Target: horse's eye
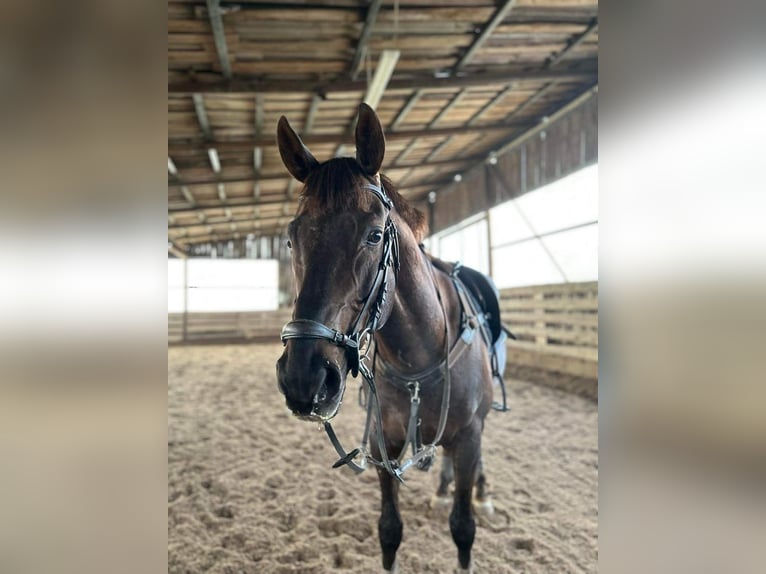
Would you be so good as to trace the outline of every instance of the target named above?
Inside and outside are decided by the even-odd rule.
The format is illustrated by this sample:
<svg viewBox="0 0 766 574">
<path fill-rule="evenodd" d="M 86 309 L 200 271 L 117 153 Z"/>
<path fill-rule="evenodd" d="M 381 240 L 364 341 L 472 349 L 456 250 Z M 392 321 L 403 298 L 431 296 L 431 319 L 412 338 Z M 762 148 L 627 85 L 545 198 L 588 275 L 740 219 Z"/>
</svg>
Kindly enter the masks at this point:
<svg viewBox="0 0 766 574">
<path fill-rule="evenodd" d="M 292 244 L 291 240 L 288 239 L 286 243 L 288 249 L 292 249 Z"/>
<path fill-rule="evenodd" d="M 374 230 L 369 233 L 367 240 L 368 245 L 374 245 L 379 244 L 383 237 L 383 234 L 381 230 Z"/>
</svg>

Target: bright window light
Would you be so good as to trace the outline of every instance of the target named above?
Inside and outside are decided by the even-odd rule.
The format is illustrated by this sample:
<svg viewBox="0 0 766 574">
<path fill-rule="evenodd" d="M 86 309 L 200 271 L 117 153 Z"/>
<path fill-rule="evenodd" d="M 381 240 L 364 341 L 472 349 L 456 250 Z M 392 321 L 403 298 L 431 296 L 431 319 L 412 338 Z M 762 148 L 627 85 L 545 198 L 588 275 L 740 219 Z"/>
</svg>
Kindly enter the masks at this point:
<svg viewBox="0 0 766 574">
<path fill-rule="evenodd" d="M 272 310 L 278 308 L 278 262 L 274 260 L 234 259 L 198 259 L 174 260 L 168 259 L 168 312 L 184 312 L 183 264 L 186 264 L 187 283 L 186 300 L 188 312 L 214 312 Z"/>
<path fill-rule="evenodd" d="M 493 254 L 493 277 L 498 288 L 517 286 L 538 285 L 564 282 L 565 280 L 555 263 L 538 240 L 528 240 L 519 243 L 496 249 Z"/>
<path fill-rule="evenodd" d="M 515 202 L 538 235 L 598 220 L 598 165 L 592 165 L 541 188 L 519 197 Z"/>
</svg>

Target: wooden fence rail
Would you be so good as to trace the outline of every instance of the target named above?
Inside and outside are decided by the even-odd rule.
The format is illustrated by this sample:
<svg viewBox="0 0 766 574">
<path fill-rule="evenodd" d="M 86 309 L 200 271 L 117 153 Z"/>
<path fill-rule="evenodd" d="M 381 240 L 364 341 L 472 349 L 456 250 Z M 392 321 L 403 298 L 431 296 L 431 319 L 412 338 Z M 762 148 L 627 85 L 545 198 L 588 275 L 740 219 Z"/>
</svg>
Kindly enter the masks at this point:
<svg viewBox="0 0 766 574">
<path fill-rule="evenodd" d="M 168 342 L 173 343 L 222 342 L 247 341 L 267 341 L 278 342 L 280 329 L 290 319 L 292 311 L 288 308 L 275 311 L 210 313 L 187 313 L 184 326 L 184 313 L 172 313 L 168 315 Z"/>
<path fill-rule="evenodd" d="M 592 398 L 597 398 L 598 363 L 598 282 L 585 282 L 505 289 L 501 291 L 501 312 L 503 320 L 517 337 L 518 341 L 509 341 L 506 372 L 509 376 L 553 384 Z"/>
</svg>

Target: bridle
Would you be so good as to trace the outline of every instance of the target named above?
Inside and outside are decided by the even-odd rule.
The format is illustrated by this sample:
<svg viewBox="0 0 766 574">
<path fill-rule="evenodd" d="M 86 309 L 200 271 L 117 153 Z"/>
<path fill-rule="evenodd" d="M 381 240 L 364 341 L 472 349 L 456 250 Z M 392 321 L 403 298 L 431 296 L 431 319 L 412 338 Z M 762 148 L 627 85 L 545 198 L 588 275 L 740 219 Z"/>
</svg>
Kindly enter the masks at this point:
<svg viewBox="0 0 766 574">
<path fill-rule="evenodd" d="M 398 231 L 391 215 L 393 204 L 382 187 L 368 182 L 363 187 L 373 193 L 381 202 L 387 210 L 383 236 L 383 251 L 374 280 L 359 312 L 346 333 L 310 319 L 295 319 L 284 325 L 281 334 L 283 344 L 292 339 L 323 339 L 345 349 L 350 372 L 356 377 L 362 364 L 361 358 L 364 352 L 368 351 L 373 333 L 382 327 L 381 320 L 384 306 L 389 289 L 390 272 L 399 272 L 399 246 Z M 362 322 L 366 316 L 366 322 Z"/>
<path fill-rule="evenodd" d="M 373 343 L 374 333 L 382 327 L 381 319 L 389 287 L 390 273 L 397 273 L 400 267 L 398 230 L 390 214 L 394 204 L 381 186 L 368 182 L 362 187 L 374 194 L 381 202 L 387 211 L 384 227 L 383 251 L 374 280 L 359 312 L 346 333 L 310 319 L 295 319 L 284 325 L 281 334 L 283 344 L 292 339 L 322 339 L 345 349 L 350 371 L 355 378 L 360 372 L 368 386 L 370 396 L 368 401 L 367 416 L 361 449 L 366 445 L 373 411 L 376 417 L 377 440 L 382 460 L 377 462 L 366 452 L 362 452 L 361 464 L 352 461 L 360 453 L 360 449 L 354 449 L 350 452 L 345 451 L 332 428 L 330 421 L 336 414 L 324 418 L 312 413 L 315 419 L 322 422 L 328 437 L 341 458 L 334 464 L 334 468 L 347 465 L 358 473 L 365 470 L 367 461 L 385 468 L 391 475 L 400 480 L 403 469 L 396 468 L 396 461 L 391 461 L 388 456 L 383 435 L 381 410 L 377 395 L 374 373 L 374 356 L 371 362 L 372 369 L 365 364 Z"/>
</svg>

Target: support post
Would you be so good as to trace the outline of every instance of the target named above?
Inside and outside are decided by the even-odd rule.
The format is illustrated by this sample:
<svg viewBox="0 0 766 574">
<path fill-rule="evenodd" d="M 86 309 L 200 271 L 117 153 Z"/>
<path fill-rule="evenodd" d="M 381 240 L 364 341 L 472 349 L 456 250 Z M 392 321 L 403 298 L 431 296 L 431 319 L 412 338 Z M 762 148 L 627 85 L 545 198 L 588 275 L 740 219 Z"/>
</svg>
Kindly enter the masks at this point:
<svg viewBox="0 0 766 574">
<path fill-rule="evenodd" d="M 188 258 L 183 258 L 183 305 L 182 328 L 182 341 L 187 343 L 188 327 Z"/>
</svg>

